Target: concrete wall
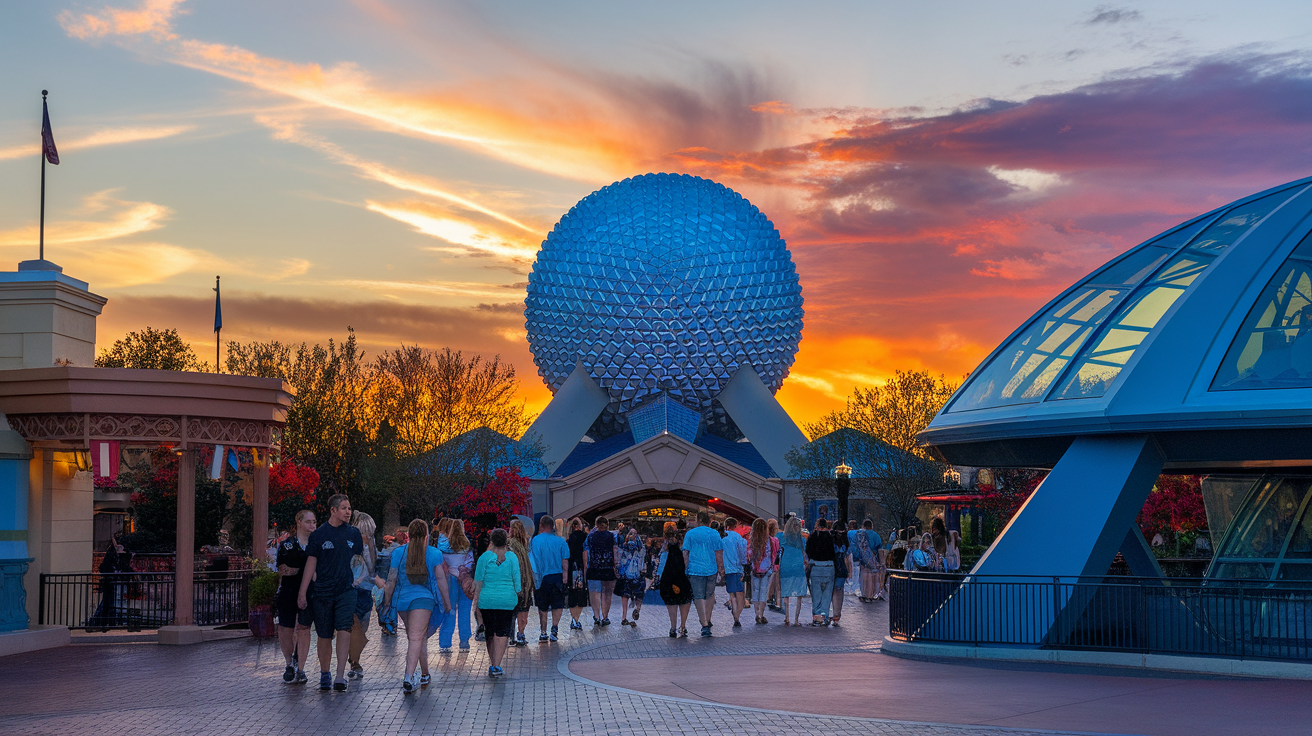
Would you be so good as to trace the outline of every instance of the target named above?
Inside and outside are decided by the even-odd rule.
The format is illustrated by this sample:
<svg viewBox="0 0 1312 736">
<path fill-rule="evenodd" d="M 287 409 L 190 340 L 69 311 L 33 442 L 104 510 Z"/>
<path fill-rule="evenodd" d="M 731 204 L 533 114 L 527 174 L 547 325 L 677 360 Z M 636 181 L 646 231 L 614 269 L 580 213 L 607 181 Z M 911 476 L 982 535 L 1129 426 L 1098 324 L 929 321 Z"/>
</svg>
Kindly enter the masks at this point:
<svg viewBox="0 0 1312 736">
<path fill-rule="evenodd" d="M 89 572 L 92 564 L 94 497 L 93 479 L 90 472 L 78 472 L 71 452 L 38 446 L 29 465 L 28 552 L 35 560 L 29 568 L 25 581 L 28 611 L 33 623 L 37 622 L 40 588 L 39 573 Z"/>
</svg>

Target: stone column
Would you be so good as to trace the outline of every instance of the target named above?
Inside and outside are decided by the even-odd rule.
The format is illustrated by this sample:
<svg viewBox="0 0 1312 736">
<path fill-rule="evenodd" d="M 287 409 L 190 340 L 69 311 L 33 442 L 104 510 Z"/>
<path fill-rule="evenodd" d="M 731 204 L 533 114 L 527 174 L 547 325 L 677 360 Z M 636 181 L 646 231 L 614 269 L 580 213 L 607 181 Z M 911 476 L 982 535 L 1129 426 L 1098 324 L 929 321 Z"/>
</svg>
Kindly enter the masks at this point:
<svg viewBox="0 0 1312 736">
<path fill-rule="evenodd" d="M 186 644 L 199 643 L 202 639 L 200 629 L 194 625 L 193 611 L 195 543 L 195 491 L 196 461 L 194 449 L 185 449 L 179 458 L 177 518 L 176 523 L 176 534 L 177 538 L 173 624 L 159 629 L 158 641 L 162 644 Z"/>
<path fill-rule="evenodd" d="M 268 450 L 261 449 L 256 452 L 258 456 L 258 461 L 254 463 L 254 471 L 252 499 L 253 503 L 253 528 L 251 557 L 264 561 L 269 527 L 269 465 Z"/>
</svg>

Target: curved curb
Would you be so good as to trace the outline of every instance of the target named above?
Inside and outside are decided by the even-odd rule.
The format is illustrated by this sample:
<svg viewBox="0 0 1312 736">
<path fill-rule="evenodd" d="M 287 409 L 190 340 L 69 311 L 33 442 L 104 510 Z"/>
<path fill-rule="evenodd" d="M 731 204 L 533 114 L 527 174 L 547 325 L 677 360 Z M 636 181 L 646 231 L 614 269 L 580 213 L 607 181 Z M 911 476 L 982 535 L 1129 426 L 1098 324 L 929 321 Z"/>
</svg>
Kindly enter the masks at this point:
<svg viewBox="0 0 1312 736">
<path fill-rule="evenodd" d="M 557 670 L 565 677 L 581 684 L 618 693 L 681 704 L 753 713 L 805 718 L 821 718 L 856 723 L 966 729 L 1012 733 L 1058 734 L 1065 736 L 1132 736 L 1108 732 L 1066 731 L 972 724 L 914 721 L 867 717 L 821 714 L 787 710 L 758 708 L 712 701 L 657 694 L 606 684 L 585 678 L 570 671 L 569 666 L 574 657 L 583 653 L 615 645 L 616 641 L 595 644 L 568 652 L 557 660 Z M 763 655 L 709 654 L 703 656 L 761 656 Z M 665 637 L 643 637 L 635 641 L 649 639 L 661 639 Z"/>
</svg>

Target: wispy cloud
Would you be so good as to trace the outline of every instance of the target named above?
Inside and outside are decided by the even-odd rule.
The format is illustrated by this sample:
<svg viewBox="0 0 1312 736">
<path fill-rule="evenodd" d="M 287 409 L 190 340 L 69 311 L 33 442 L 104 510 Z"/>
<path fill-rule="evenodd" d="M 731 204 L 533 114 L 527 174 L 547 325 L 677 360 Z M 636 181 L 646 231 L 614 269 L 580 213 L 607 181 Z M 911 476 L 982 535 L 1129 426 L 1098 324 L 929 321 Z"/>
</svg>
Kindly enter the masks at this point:
<svg viewBox="0 0 1312 736">
<path fill-rule="evenodd" d="M 183 0 L 142 0 L 135 9 L 107 7 L 97 12 L 80 13 L 69 10 L 62 11 L 58 19 L 68 34 L 75 38 L 86 40 L 98 39 L 113 36 L 126 36 L 147 35 L 162 39 L 173 38 L 171 24 Z"/>
<path fill-rule="evenodd" d="M 77 215 L 104 215 L 98 219 L 64 220 L 47 225 L 45 241 L 50 244 L 82 243 L 120 238 L 154 230 L 162 226 L 172 213 L 170 208 L 151 202 L 136 202 L 120 200 L 112 196 L 116 190 L 106 190 L 86 197 Z M 0 246 L 35 246 L 39 239 L 38 225 L 32 225 L 0 232 Z"/>
<path fill-rule="evenodd" d="M 57 145 L 61 153 L 97 147 L 124 144 L 166 138 L 189 132 L 195 129 L 195 125 L 170 125 L 168 126 L 128 126 L 102 129 L 63 140 L 56 138 Z M 30 157 L 35 160 L 41 155 L 39 130 L 32 138 L 32 142 L 27 145 L 16 145 L 0 149 L 0 160 Z"/>
</svg>

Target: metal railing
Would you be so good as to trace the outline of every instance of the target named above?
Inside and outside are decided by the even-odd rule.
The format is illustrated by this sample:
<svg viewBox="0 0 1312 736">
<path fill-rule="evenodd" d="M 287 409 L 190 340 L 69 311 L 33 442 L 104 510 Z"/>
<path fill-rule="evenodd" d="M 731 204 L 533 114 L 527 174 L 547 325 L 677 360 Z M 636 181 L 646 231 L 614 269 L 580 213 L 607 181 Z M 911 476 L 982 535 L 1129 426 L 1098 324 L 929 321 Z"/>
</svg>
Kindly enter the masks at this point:
<svg viewBox="0 0 1312 736">
<path fill-rule="evenodd" d="M 61 625 L 76 629 L 98 630 L 125 629 L 132 631 L 157 628 L 171 624 L 174 616 L 175 577 L 173 572 L 130 573 L 101 573 L 40 574 L 38 623 L 45 625 Z M 246 622 L 248 618 L 248 593 L 251 570 L 237 570 L 220 572 L 198 572 L 193 583 L 193 616 L 195 624 L 204 626 Z"/>
<path fill-rule="evenodd" d="M 1094 579 L 1049 577 L 954 575 L 895 571 L 890 574 L 889 591 L 890 636 L 896 640 L 1059 649 L 1074 649 L 1279 660 L 1312 660 L 1312 584 L 1232 580 L 1193 580 L 1113 577 Z"/>
</svg>

